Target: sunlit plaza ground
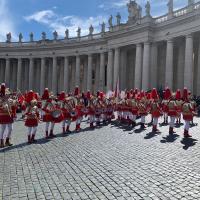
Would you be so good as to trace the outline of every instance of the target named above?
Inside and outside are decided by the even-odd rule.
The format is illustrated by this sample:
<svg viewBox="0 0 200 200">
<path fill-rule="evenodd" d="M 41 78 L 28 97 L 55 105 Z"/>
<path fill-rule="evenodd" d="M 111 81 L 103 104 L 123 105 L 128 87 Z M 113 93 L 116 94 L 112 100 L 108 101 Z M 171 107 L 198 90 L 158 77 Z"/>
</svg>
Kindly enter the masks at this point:
<svg viewBox="0 0 200 200">
<path fill-rule="evenodd" d="M 199 126 L 193 126 L 190 131 L 194 138 L 183 139 L 183 126 L 175 129 L 176 133 L 173 137 L 168 137 L 168 126 L 159 126 L 160 134 L 151 134 L 152 127 L 148 127 L 142 132 L 139 125 L 134 130 L 125 125 L 121 126 L 114 122 L 109 125 L 99 127 L 93 130 L 88 128 L 89 124 L 85 122 L 81 123 L 82 131 L 78 133 L 73 132 L 65 137 L 61 133 L 61 127 L 57 124 L 55 132 L 57 137 L 50 140 L 44 140 L 44 124 L 40 124 L 37 136 L 37 143 L 31 145 L 27 145 L 26 129 L 23 122 L 19 121 L 14 124 L 13 140 L 14 146 L 0 150 L 0 199 L 4 200 L 9 199 L 17 200 L 18 199 L 66 199 L 70 200 L 81 199 L 153 199 L 200 199 L 200 195 L 199 191 L 200 185 L 200 134 Z M 195 118 L 194 123 L 200 123 L 199 119 Z M 149 122 L 150 118 L 146 120 Z"/>
</svg>

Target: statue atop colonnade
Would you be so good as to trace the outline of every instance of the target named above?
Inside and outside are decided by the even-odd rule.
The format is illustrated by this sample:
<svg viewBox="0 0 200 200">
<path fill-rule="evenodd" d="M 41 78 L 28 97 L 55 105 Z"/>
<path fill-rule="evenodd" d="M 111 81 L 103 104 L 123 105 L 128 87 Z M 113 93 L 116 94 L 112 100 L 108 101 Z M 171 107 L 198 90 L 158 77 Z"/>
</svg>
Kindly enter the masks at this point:
<svg viewBox="0 0 200 200">
<path fill-rule="evenodd" d="M 138 5 L 135 0 L 134 1 L 130 0 L 128 4 L 127 4 L 129 16 L 128 17 L 128 23 L 135 23 L 139 20 L 141 19 L 142 15 L 142 10 L 141 6 Z"/>
</svg>

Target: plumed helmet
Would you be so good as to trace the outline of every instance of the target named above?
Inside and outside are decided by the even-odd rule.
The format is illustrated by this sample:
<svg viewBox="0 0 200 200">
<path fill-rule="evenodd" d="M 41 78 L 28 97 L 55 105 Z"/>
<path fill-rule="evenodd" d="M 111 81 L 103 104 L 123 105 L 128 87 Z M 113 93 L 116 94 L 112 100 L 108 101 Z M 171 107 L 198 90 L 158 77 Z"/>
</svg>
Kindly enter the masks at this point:
<svg viewBox="0 0 200 200">
<path fill-rule="evenodd" d="M 48 88 L 45 88 L 45 89 L 42 96 L 42 100 L 48 100 L 49 98 L 49 92 Z"/>
<path fill-rule="evenodd" d="M 58 99 L 60 101 L 64 101 L 66 96 L 65 92 L 63 91 L 62 91 L 59 96 Z"/>
<path fill-rule="evenodd" d="M 181 93 L 180 89 L 177 89 L 176 94 L 176 100 L 181 100 Z"/>
<path fill-rule="evenodd" d="M 103 92 L 100 92 L 99 96 L 100 100 L 103 100 L 104 96 L 105 96 Z"/>
<path fill-rule="evenodd" d="M 79 94 L 79 88 L 80 87 L 76 86 L 74 92 L 74 96 L 78 96 Z"/>
<path fill-rule="evenodd" d="M 159 98 L 159 96 L 157 92 L 156 88 L 153 88 L 151 92 L 151 98 L 154 100 L 158 100 Z"/>
<path fill-rule="evenodd" d="M 87 95 L 86 93 L 87 99 L 91 99 L 91 95 L 90 91 L 87 91 Z"/>
<path fill-rule="evenodd" d="M 188 89 L 185 87 L 183 90 L 183 99 L 184 101 L 188 101 Z"/>
<path fill-rule="evenodd" d="M 3 84 L 2 82 L 0 90 L 1 96 L 5 96 L 6 87 L 4 82 Z"/>
<path fill-rule="evenodd" d="M 147 95 L 146 96 L 149 101 L 151 98 L 151 93 L 147 93 Z"/>
<path fill-rule="evenodd" d="M 32 103 L 30 102 L 35 99 L 35 94 L 31 89 L 27 94 L 26 98 L 26 102 L 28 103 Z"/>
<path fill-rule="evenodd" d="M 165 95 L 167 101 L 168 100 L 170 99 L 172 94 L 171 90 L 167 87 L 165 90 L 165 93 L 166 97 Z"/>
<path fill-rule="evenodd" d="M 128 99 L 130 99 L 130 92 L 127 92 L 126 97 Z"/>
</svg>

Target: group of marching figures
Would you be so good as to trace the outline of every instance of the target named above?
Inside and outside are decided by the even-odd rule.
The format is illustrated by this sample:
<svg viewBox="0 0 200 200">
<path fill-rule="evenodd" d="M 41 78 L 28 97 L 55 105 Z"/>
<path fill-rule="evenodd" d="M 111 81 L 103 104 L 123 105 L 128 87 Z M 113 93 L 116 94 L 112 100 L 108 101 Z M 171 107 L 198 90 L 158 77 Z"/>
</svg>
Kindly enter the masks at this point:
<svg viewBox="0 0 200 200">
<path fill-rule="evenodd" d="M 41 121 L 45 123 L 45 138 L 49 139 L 55 137 L 54 132 L 54 126 L 58 123 L 62 123 L 62 130 L 63 134 L 70 133 L 70 123 L 75 122 L 77 132 L 81 130 L 81 123 L 84 116 L 88 118 L 91 129 L 101 125 L 101 123 L 106 124 L 111 122 L 111 120 L 116 118 L 116 115 L 119 123 L 126 123 L 134 129 L 136 125 L 136 120 L 139 116 L 141 120 L 140 126 L 141 125 L 140 129 L 145 129 L 145 119 L 148 114 L 151 114 L 152 118 L 152 132 L 154 133 L 158 132 L 157 125 L 160 117 L 164 116 L 164 123 L 168 125 L 168 118 L 170 118 L 169 127 L 169 134 L 173 136 L 175 123 L 181 123 L 181 117 L 185 120 L 183 137 L 192 137 L 189 133 L 190 123 L 193 122 L 193 118 L 197 113 L 197 108 L 196 104 L 192 99 L 191 93 L 185 87 L 183 91 L 177 90 L 175 94 L 167 87 L 163 92 L 163 98 L 161 99 L 156 89 L 154 88 L 149 92 L 140 91 L 137 89 L 133 89 L 129 91 L 124 91 L 120 93 L 116 91 L 105 94 L 99 91 L 95 94 L 91 94 L 89 91 L 85 93 L 80 93 L 79 88 L 76 87 L 73 94 L 66 94 L 63 92 L 56 96 L 49 92 L 48 88 L 45 89 L 41 97 L 36 93 L 31 90 L 24 94 L 17 92 L 11 94 L 5 84 L 1 84 L 0 91 L 0 148 L 7 146 L 11 146 L 11 141 L 12 126 L 17 116 L 16 113 L 17 107 L 21 106 L 22 112 L 22 117 L 28 130 L 28 143 L 34 143 L 38 125 Z"/>
</svg>

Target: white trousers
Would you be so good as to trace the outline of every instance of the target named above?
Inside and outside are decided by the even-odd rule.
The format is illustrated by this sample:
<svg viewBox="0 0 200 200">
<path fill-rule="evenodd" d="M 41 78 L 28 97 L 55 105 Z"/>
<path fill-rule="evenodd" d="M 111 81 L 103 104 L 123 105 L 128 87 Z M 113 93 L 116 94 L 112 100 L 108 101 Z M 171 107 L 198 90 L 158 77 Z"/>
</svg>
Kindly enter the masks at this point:
<svg viewBox="0 0 200 200">
<path fill-rule="evenodd" d="M 174 128 L 175 119 L 177 118 L 173 117 L 170 116 L 170 124 L 169 122 L 170 127 Z"/>
<path fill-rule="evenodd" d="M 145 116 L 141 116 L 141 123 L 145 123 Z"/>
<path fill-rule="evenodd" d="M 130 116 L 129 114 L 129 119 L 133 121 L 134 123 L 136 121 L 136 117 L 138 116 L 132 114 L 132 112 Z"/>
<path fill-rule="evenodd" d="M 90 123 L 93 123 L 95 119 L 94 115 L 89 115 L 89 119 Z"/>
<path fill-rule="evenodd" d="M 33 127 L 28 127 L 28 136 L 33 135 L 35 135 L 37 131 L 37 126 Z"/>
<path fill-rule="evenodd" d="M 69 120 L 63 120 L 62 124 L 62 128 L 63 126 L 64 128 L 66 123 L 68 127 L 69 125 L 70 127 L 71 121 Z"/>
<path fill-rule="evenodd" d="M 9 138 L 11 137 L 11 135 L 13 128 L 12 123 L 8 124 L 0 124 L 0 139 L 4 139 L 5 136 Z M 6 133 L 6 128 L 7 130 L 7 136 Z"/>
<path fill-rule="evenodd" d="M 158 122 L 158 118 L 154 117 L 153 120 L 153 125 L 156 126 L 157 126 Z"/>
<path fill-rule="evenodd" d="M 45 131 L 49 131 L 48 130 L 51 123 L 51 127 L 50 130 L 53 130 L 55 125 L 55 123 L 50 122 L 46 122 Z"/>
<path fill-rule="evenodd" d="M 190 125 L 190 121 L 185 120 L 185 125 L 184 129 L 188 131 L 189 131 Z"/>
</svg>

